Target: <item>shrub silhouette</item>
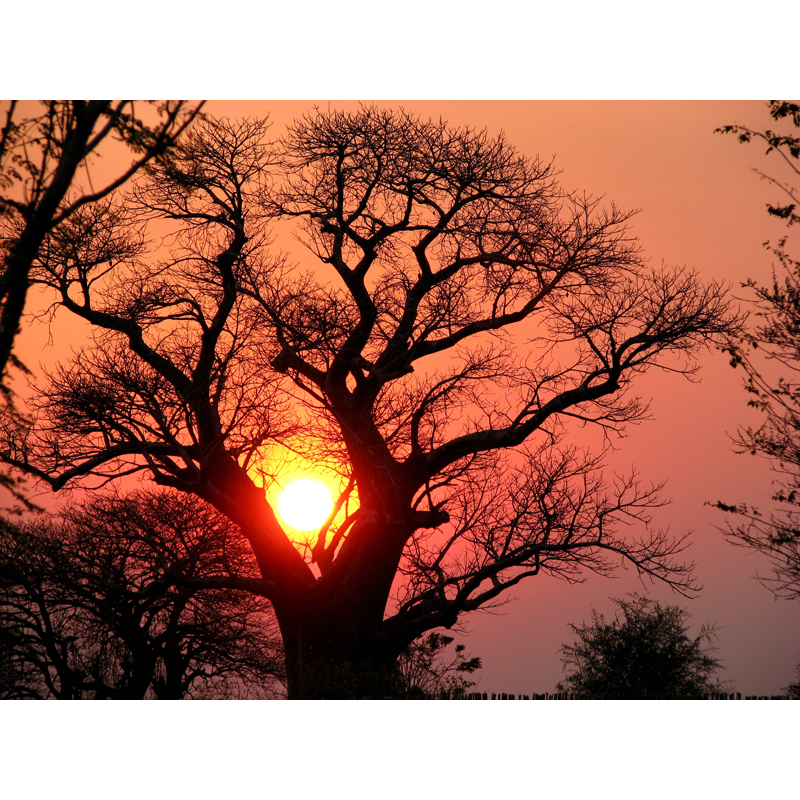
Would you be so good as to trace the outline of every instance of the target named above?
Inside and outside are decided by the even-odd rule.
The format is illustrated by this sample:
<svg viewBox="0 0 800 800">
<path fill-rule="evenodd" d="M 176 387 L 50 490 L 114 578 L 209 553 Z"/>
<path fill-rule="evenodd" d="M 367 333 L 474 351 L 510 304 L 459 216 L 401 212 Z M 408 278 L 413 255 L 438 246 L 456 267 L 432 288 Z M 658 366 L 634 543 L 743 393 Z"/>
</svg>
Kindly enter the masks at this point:
<svg viewBox="0 0 800 800">
<path fill-rule="evenodd" d="M 614 600 L 620 610 L 614 620 L 608 623 L 602 614 L 593 610 L 591 624 L 570 625 L 577 638 L 573 644 L 562 647 L 565 670 L 573 670 L 557 687 L 558 691 L 566 691 L 582 699 L 702 699 L 711 693 L 723 690 L 720 684 L 713 676 L 721 667 L 721 661 L 710 656 L 714 627 L 704 626 L 697 637 L 691 639 L 686 630 L 687 611 L 675 606 L 664 605 L 634 593 L 628 599 Z"/>
</svg>

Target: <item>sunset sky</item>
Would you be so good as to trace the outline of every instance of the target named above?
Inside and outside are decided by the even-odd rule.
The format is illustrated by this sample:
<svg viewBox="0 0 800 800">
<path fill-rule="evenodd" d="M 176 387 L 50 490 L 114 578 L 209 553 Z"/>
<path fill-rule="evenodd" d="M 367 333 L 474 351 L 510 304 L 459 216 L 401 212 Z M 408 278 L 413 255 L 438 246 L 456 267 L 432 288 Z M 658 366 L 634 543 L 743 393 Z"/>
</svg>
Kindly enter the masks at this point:
<svg viewBox="0 0 800 800">
<path fill-rule="evenodd" d="M 11 3 L 2 13 L 5 95 L 31 98 L 85 96 L 282 98 L 278 101 L 208 103 L 209 113 L 271 115 L 277 130 L 315 104 L 313 98 L 391 99 L 415 112 L 500 132 L 527 155 L 553 156 L 566 188 L 600 194 L 624 208 L 642 209 L 632 226 L 653 263 L 685 264 L 731 283 L 736 293 L 742 280 L 770 281 L 772 260 L 761 244 L 786 232 L 764 209 L 776 192 L 751 171 L 775 166 L 760 146 L 713 134 L 723 124 L 741 123 L 760 129 L 769 124 L 765 102 L 738 102 L 739 98 L 788 97 L 797 90 L 796 1 L 780 0 L 767 6 L 681 0 L 668 5 L 615 2 L 454 4 L 415 0 L 404 3 L 228 3 L 212 6 L 146 0 L 132 7 L 82 0 L 62 5 Z M 786 703 L 451 703 L 444 707 L 378 703 L 336 703 L 92 704 L 6 704 L 0 734 L 4 784 L 19 795 L 51 790 L 83 797 L 104 797 L 112 785 L 122 797 L 172 793 L 200 798 L 283 791 L 302 797 L 345 786 L 350 797 L 401 798 L 420 787 L 425 797 L 524 797 L 542 791 L 562 800 L 612 793 L 616 800 L 671 800 L 679 795 L 788 798 L 795 794 L 796 716 Z M 690 529 L 701 595 L 691 602 L 619 570 L 615 581 L 592 576 L 581 586 L 544 578 L 521 584 L 500 614 L 468 616 L 461 641 L 483 660 L 479 690 L 520 693 L 550 691 L 563 674 L 558 650 L 572 638 L 568 625 L 590 619 L 592 607 L 612 614 L 611 598 L 636 590 L 690 610 L 694 629 L 716 621 L 724 674 L 744 694 L 774 694 L 793 679 L 800 656 L 800 603 L 775 600 L 753 577 L 770 571 L 765 559 L 726 544 L 717 528 L 726 520 L 706 502 L 754 503 L 769 509 L 772 475 L 758 458 L 733 455 L 730 438 L 739 426 L 757 423 L 737 373 L 721 353 L 707 353 L 695 384 L 676 376 L 652 373 L 639 382 L 640 393 L 652 399 L 653 420 L 629 431 L 611 465 L 624 472 L 635 466 L 646 481 L 668 481 L 663 494 L 673 500 L 654 520 L 676 533 Z M 20 340 L 33 365 L 52 360 L 43 326 L 32 326 Z M 495 102 L 475 98 L 541 98 L 534 101 Z M 55 340 L 62 347 L 72 331 L 65 326 Z"/>
<path fill-rule="evenodd" d="M 573 638 L 567 625 L 589 619 L 593 608 L 613 616 L 612 598 L 635 590 L 690 611 L 695 633 L 705 622 L 718 625 L 717 655 L 726 666 L 723 674 L 742 694 L 776 694 L 793 679 L 800 652 L 800 603 L 777 600 L 753 578 L 756 572 L 769 575 L 767 560 L 726 544 L 717 527 L 726 524 L 724 515 L 704 504 L 718 500 L 770 507 L 771 479 L 768 465 L 750 456 L 733 455 L 730 437 L 740 425 L 757 423 L 741 385 L 742 374 L 730 368 L 723 353 L 704 353 L 696 383 L 668 373 L 650 373 L 637 382 L 640 395 L 652 400 L 652 419 L 628 431 L 612 458 L 609 469 L 627 473 L 633 466 L 646 482 L 668 481 L 662 494 L 673 502 L 658 512 L 653 523 L 677 533 L 693 530 L 689 558 L 697 562 L 696 576 L 703 589 L 698 599 L 686 600 L 662 586 L 641 583 L 631 571 L 619 570 L 615 580 L 590 575 L 585 583 L 575 586 L 547 577 L 533 578 L 513 589 L 511 602 L 492 614 L 479 613 L 465 618 L 459 638 L 483 663 L 478 690 L 515 693 L 550 692 L 562 675 L 559 648 Z M 424 117 L 440 116 L 454 125 L 487 128 L 492 135 L 504 131 L 509 141 L 527 155 L 553 160 L 564 188 L 600 196 L 624 209 L 640 209 L 631 226 L 652 263 L 693 266 L 705 277 L 728 281 L 737 296 L 747 296 L 739 285 L 748 278 L 769 282 L 772 260 L 762 243 L 783 236 L 784 226 L 766 215 L 765 204 L 776 199 L 776 190 L 755 176 L 751 167 L 776 171 L 780 168 L 758 145 L 740 146 L 734 138 L 712 133 L 720 125 L 738 123 L 762 129 L 769 120 L 764 102 L 576 102 L 434 102 L 411 101 L 378 104 L 405 108 Z M 233 117 L 270 115 L 276 133 L 315 102 L 213 102 L 205 107 L 208 113 Z M 29 365 L 51 363 L 71 337 L 57 335 L 54 347 L 42 349 L 47 337 L 44 326 L 34 325 L 20 339 L 20 354 Z M 353 109 L 356 102 L 319 101 L 321 107 Z"/>
</svg>

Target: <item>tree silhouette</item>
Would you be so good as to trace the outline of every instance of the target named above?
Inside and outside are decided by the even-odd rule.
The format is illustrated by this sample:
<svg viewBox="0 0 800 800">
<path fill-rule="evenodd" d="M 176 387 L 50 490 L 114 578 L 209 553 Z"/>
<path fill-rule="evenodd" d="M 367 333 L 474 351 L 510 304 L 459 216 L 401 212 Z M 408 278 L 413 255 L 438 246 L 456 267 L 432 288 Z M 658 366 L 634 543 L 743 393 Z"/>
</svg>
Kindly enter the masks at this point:
<svg viewBox="0 0 800 800">
<path fill-rule="evenodd" d="M 749 279 L 743 286 L 754 292 L 756 317 L 761 321 L 754 330 L 730 342 L 728 348 L 733 366 L 744 368 L 745 387 L 750 396 L 748 404 L 763 413 L 764 422 L 758 427 L 740 430 L 735 442 L 739 450 L 769 459 L 778 477 L 778 489 L 773 498 L 779 507 L 767 517 L 755 508 L 718 502 L 717 507 L 744 520 L 741 525 L 728 525 L 726 536 L 733 544 L 761 552 L 769 557 L 774 567 L 774 577 L 761 581 L 778 596 L 800 600 L 800 379 L 800 261 L 790 256 L 784 236 L 775 247 L 765 244 L 778 260 L 779 267 L 768 287 Z M 759 132 L 740 126 L 727 126 L 719 131 L 737 134 L 741 142 L 762 140 L 768 144 L 767 153 L 777 152 L 796 175 L 800 175 L 800 138 L 769 131 Z M 786 220 L 789 227 L 800 219 L 794 210 L 799 200 L 798 190 L 785 181 L 771 178 L 756 170 L 761 175 L 780 188 L 795 202 L 784 206 L 768 205 L 768 213 Z M 772 100 L 769 104 L 770 114 L 776 121 L 787 118 L 800 129 L 800 105 Z"/>
<path fill-rule="evenodd" d="M 676 560 L 685 543 L 644 525 L 658 500 L 657 487 L 640 487 L 635 475 L 604 481 L 601 452 L 590 453 L 569 442 L 582 425 L 611 436 L 646 412 L 646 404 L 628 390 L 634 377 L 652 367 L 691 374 L 695 352 L 739 329 L 719 284 L 704 285 L 688 270 L 648 267 L 627 227 L 630 215 L 559 187 L 550 164 L 521 156 L 503 137 L 365 106 L 355 113 L 313 112 L 295 123 L 278 143 L 269 143 L 265 120 L 205 121 L 182 140 L 172 161 L 152 168 L 124 201 L 86 207 L 59 227 L 41 250 L 34 279 L 52 292 L 59 306 L 95 326 L 94 342 L 56 370 L 38 398 L 31 428 L 6 431 L 6 459 L 58 488 L 139 473 L 205 500 L 234 522 L 252 548 L 262 575 L 259 591 L 273 603 L 283 637 L 290 697 L 380 696 L 375 676 L 387 673 L 405 647 L 427 631 L 452 626 L 461 615 L 491 603 L 524 578 L 545 573 L 576 581 L 584 569 L 608 574 L 621 560 L 683 592 L 692 590 L 691 566 Z M 281 453 L 340 486 L 333 515 L 304 549 L 294 545 L 267 499 Z M 306 244 L 295 266 L 278 246 L 292 235 Z"/>
<path fill-rule="evenodd" d="M 782 689 L 790 699 L 800 700 L 800 666 L 799 664 L 796 670 L 798 680 L 797 680 Z"/>
<path fill-rule="evenodd" d="M 109 699 L 180 699 L 188 697 L 270 697 L 280 690 L 282 654 L 277 626 L 268 602 L 251 591 L 196 588 L 195 581 L 222 573 L 246 585 L 258 575 L 249 550 L 226 519 L 197 499 L 162 491 L 157 494 L 137 493 L 126 497 L 100 496 L 82 508 L 71 508 L 60 521 L 42 519 L 17 528 L 6 526 L 0 539 L 0 695 L 6 698 Z"/>
<path fill-rule="evenodd" d="M 603 615 L 593 610 L 591 624 L 570 625 L 576 636 L 575 642 L 562 648 L 565 671 L 572 670 L 557 687 L 558 691 L 568 692 L 581 699 L 702 699 L 711 693 L 721 691 L 720 683 L 712 677 L 721 667 L 721 662 L 709 655 L 709 644 L 714 632 L 712 628 L 704 627 L 696 638 L 690 638 L 686 629 L 687 612 L 676 606 L 666 606 L 633 593 L 628 600 L 614 600 L 620 611 L 612 622 L 606 622 Z"/>
<path fill-rule="evenodd" d="M 26 113 L 28 104 L 5 100 L 0 142 L 0 409 L 7 418 L 23 424 L 7 382 L 7 367 L 10 362 L 25 372 L 25 366 L 13 355 L 13 343 L 19 328 L 30 283 L 30 271 L 40 249 L 51 232 L 81 210 L 106 197 L 153 161 L 166 158 L 175 142 L 197 116 L 202 105 L 179 101 L 160 104 L 77 100 L 42 102 L 40 113 Z M 105 182 L 99 183 L 92 164 L 99 150 L 113 140 L 119 140 L 127 147 L 130 157 L 126 165 Z M 0 483 L 25 503 L 26 499 L 18 490 L 18 482 L 10 473 L 0 473 Z"/>
<path fill-rule="evenodd" d="M 466 691 L 476 684 L 465 677 L 481 669 L 482 663 L 479 657 L 467 658 L 464 654 L 465 644 L 457 644 L 453 653 L 446 652 L 455 639 L 438 632 L 430 632 L 411 643 L 401 654 L 397 664 L 400 678 L 400 696 L 406 699 L 459 699 L 465 697 Z"/>
<path fill-rule="evenodd" d="M 800 176 L 800 137 L 787 135 L 771 130 L 759 131 L 740 125 L 729 125 L 718 129 L 714 132 L 736 135 L 740 143 L 749 143 L 755 140 L 767 143 L 766 154 L 775 153 L 784 167 L 788 167 L 795 176 Z M 794 211 L 800 204 L 800 189 L 785 181 L 766 174 L 760 170 L 753 169 L 761 178 L 778 187 L 792 202 L 782 205 L 767 204 L 768 214 L 787 221 L 790 226 L 800 222 L 800 216 Z M 789 118 L 795 127 L 800 128 L 800 105 L 784 101 L 770 101 L 768 105 L 770 115 L 775 122 Z"/>
</svg>

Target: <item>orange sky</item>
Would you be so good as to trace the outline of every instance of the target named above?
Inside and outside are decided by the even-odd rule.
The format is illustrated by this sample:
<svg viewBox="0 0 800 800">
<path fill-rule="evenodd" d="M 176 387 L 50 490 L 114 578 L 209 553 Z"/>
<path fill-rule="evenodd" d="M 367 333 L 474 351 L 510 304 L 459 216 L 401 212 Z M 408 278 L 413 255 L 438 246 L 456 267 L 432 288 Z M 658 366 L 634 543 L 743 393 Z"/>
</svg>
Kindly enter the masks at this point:
<svg viewBox="0 0 800 800">
<path fill-rule="evenodd" d="M 756 570 L 768 574 L 766 560 L 727 545 L 713 525 L 724 524 L 723 514 L 703 505 L 708 501 L 749 502 L 769 507 L 770 481 L 768 466 L 749 456 L 733 456 L 728 435 L 755 418 L 747 408 L 740 376 L 719 352 L 704 355 L 698 384 L 673 375 L 650 374 L 638 383 L 641 394 L 652 399 L 653 420 L 631 430 L 614 457 L 613 466 L 622 472 L 634 465 L 646 481 L 669 481 L 663 493 L 674 502 L 657 514 L 655 523 L 679 533 L 689 528 L 695 532 L 689 556 L 697 562 L 697 577 L 704 588 L 700 598 L 689 602 L 660 587 L 642 586 L 629 570 L 613 580 L 590 576 L 585 584 L 573 586 L 545 577 L 532 579 L 513 589 L 516 600 L 494 615 L 474 615 L 465 619 L 467 652 L 483 659 L 479 690 L 517 693 L 548 692 L 562 676 L 559 647 L 572 639 L 567 624 L 589 619 L 592 607 L 611 614 L 609 596 L 620 597 L 630 591 L 646 591 L 657 599 L 684 605 L 694 617 L 695 628 L 712 621 L 719 625 L 718 655 L 727 667 L 723 677 L 735 682 L 737 690 L 747 694 L 776 694 L 793 679 L 795 665 L 800 659 L 800 604 L 776 600 L 752 578 Z M 564 187 L 604 196 L 624 209 L 641 209 L 632 227 L 653 262 L 694 266 L 706 277 L 724 279 L 736 286 L 749 277 L 768 282 L 771 259 L 760 243 L 784 235 L 783 224 L 766 216 L 765 203 L 776 200 L 776 191 L 752 173 L 751 168 L 779 169 L 758 145 L 741 146 L 732 138 L 713 134 L 714 128 L 734 122 L 764 128 L 769 119 L 763 102 L 402 102 L 403 106 L 424 116 L 441 116 L 453 124 L 504 130 L 510 142 L 527 155 L 553 156 Z M 271 114 L 277 132 L 296 116 L 312 107 L 312 102 L 225 102 L 209 102 L 208 113 L 231 116 Z M 55 350 L 40 350 L 47 334 L 36 325 L 20 339 L 20 355 L 34 369 L 39 361 L 52 362 Z M 356 104 L 329 102 L 332 107 L 352 107 Z"/>
</svg>

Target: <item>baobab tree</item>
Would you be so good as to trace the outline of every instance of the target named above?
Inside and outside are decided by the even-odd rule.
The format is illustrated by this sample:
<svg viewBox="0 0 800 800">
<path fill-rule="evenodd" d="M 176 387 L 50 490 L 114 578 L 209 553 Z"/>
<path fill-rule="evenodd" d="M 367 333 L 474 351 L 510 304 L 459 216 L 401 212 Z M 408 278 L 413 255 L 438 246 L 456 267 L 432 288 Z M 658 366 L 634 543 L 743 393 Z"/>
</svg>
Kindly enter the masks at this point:
<svg viewBox="0 0 800 800">
<path fill-rule="evenodd" d="M 206 121 L 185 138 L 171 163 L 154 166 L 124 201 L 92 206 L 63 224 L 43 248 L 34 277 L 53 293 L 55 306 L 94 325 L 95 339 L 51 375 L 38 400 L 32 428 L 7 436 L 6 457 L 56 488 L 137 474 L 204 499 L 235 523 L 255 553 L 262 578 L 250 588 L 271 600 L 284 638 L 289 697 L 375 696 L 402 649 L 426 631 L 453 626 L 461 615 L 490 604 L 524 578 L 544 573 L 577 580 L 583 570 L 609 573 L 621 560 L 681 591 L 692 591 L 691 565 L 679 559 L 685 542 L 647 526 L 649 510 L 660 503 L 656 487 L 639 485 L 635 475 L 604 481 L 601 452 L 579 449 L 576 428 L 590 426 L 611 437 L 647 409 L 629 388 L 633 378 L 651 367 L 691 373 L 699 349 L 719 342 L 739 326 L 720 287 L 686 270 L 648 267 L 628 229 L 630 214 L 560 188 L 551 164 L 522 156 L 503 137 L 420 119 L 408 113 L 365 107 L 354 113 L 314 112 L 297 121 L 276 144 L 268 142 L 266 121 Z M 280 452 L 300 460 L 337 490 L 334 511 L 314 538 L 296 546 L 268 499 L 273 461 Z M 305 245 L 295 265 L 278 246 L 291 233 Z"/>
</svg>

